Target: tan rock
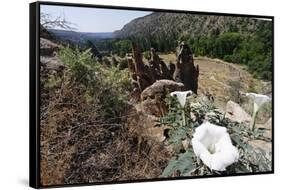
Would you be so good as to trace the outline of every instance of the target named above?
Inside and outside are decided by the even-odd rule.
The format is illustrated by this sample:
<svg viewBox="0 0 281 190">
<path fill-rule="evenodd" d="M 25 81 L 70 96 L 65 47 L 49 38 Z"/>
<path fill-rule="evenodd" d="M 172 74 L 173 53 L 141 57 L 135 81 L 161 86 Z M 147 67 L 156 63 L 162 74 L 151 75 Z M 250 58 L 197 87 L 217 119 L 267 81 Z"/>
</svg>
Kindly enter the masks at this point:
<svg viewBox="0 0 281 190">
<path fill-rule="evenodd" d="M 271 118 L 264 124 L 264 128 L 269 129 L 267 130 L 272 130 L 272 118 Z"/>
<path fill-rule="evenodd" d="M 267 154 L 265 156 L 269 159 L 271 159 L 272 148 L 272 144 L 271 142 L 267 142 L 262 140 L 252 140 L 248 142 L 254 149 L 255 152 L 259 152 L 262 153 L 261 149 L 262 150 Z"/>
<path fill-rule="evenodd" d="M 171 80 L 158 80 L 150 86 L 145 89 L 141 94 L 141 101 L 142 108 L 145 113 L 153 115 L 159 117 L 164 115 L 167 109 L 164 100 L 167 94 L 174 91 L 179 91 L 183 89 L 184 85 L 181 83 L 175 82 Z"/>
<path fill-rule="evenodd" d="M 227 102 L 226 107 L 226 117 L 233 121 L 241 123 L 242 122 L 250 123 L 252 119 L 250 115 L 238 104 L 230 100 L 230 101 Z"/>
<path fill-rule="evenodd" d="M 137 113 L 132 115 L 134 116 L 128 118 L 126 122 L 128 127 L 130 131 L 139 131 L 138 133 L 142 136 L 147 138 L 147 137 L 158 142 L 163 142 L 166 138 L 164 134 L 165 129 L 169 128 L 170 127 L 166 126 L 161 125 L 160 127 L 158 122 L 159 118 L 153 115 L 147 113 L 143 111 L 141 106 L 140 105 L 136 105 L 131 111 L 132 112 Z"/>
<path fill-rule="evenodd" d="M 264 131 L 263 136 L 267 138 L 272 139 L 272 118 L 270 118 L 266 123 L 262 124 L 256 124 L 256 127 L 260 129 L 263 129 Z"/>
<path fill-rule="evenodd" d="M 40 55 L 43 56 L 53 56 L 53 53 L 58 50 L 61 46 L 49 40 L 44 38 L 40 38 Z"/>
<path fill-rule="evenodd" d="M 164 130 L 170 127 L 166 126 L 163 126 L 159 127 L 153 126 L 155 127 L 149 127 L 144 130 L 144 136 L 151 138 L 159 142 L 163 142 L 166 138 L 164 134 Z"/>
</svg>

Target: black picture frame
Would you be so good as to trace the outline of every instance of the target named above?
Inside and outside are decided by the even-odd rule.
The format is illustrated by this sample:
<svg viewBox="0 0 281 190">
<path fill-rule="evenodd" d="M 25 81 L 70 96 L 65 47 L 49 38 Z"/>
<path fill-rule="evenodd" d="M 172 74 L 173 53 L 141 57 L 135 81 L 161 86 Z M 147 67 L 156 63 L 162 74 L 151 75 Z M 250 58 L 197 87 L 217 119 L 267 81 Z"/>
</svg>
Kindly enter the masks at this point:
<svg viewBox="0 0 281 190">
<path fill-rule="evenodd" d="M 275 169 L 274 164 L 274 16 L 256 15 L 212 12 L 204 12 L 181 10 L 175 10 L 151 8 L 135 7 L 114 6 L 104 5 L 98 5 L 74 3 L 67 3 L 55 2 L 39 1 L 29 4 L 29 27 L 30 50 L 29 81 L 29 153 L 29 183 L 30 187 L 37 188 L 65 187 L 95 185 L 114 184 L 144 182 L 161 181 L 174 180 L 197 179 L 203 178 L 224 177 L 267 174 L 273 174 Z M 100 8 L 108 9 L 129 10 L 151 11 L 158 12 L 181 13 L 185 13 L 209 15 L 249 17 L 264 18 L 272 19 L 272 34 L 273 38 L 272 55 L 272 130 L 272 171 L 253 173 L 246 173 L 217 176 L 204 176 L 182 177 L 165 178 L 149 179 L 117 181 L 107 182 L 84 183 L 74 184 L 65 184 L 59 185 L 43 186 L 40 183 L 40 5 L 51 5 L 64 6 L 77 7 Z"/>
</svg>

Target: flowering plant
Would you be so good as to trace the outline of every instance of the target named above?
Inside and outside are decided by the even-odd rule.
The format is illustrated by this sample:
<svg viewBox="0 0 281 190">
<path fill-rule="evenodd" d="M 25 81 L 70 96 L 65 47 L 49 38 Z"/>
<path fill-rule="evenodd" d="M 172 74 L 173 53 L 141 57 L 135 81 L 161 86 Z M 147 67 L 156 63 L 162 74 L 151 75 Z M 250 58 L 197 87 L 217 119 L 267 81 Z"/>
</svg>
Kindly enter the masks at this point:
<svg viewBox="0 0 281 190">
<path fill-rule="evenodd" d="M 253 110 L 251 126 L 250 126 L 253 131 L 255 127 L 255 125 L 256 117 L 259 110 L 261 106 L 267 102 L 268 102 L 272 99 L 271 98 L 265 95 L 253 93 L 246 93 L 246 96 L 253 100 L 254 105 Z"/>
<path fill-rule="evenodd" d="M 226 128 L 219 126 L 206 122 L 197 127 L 193 136 L 192 143 L 193 148 L 195 155 L 201 159 L 204 164 L 208 166 L 212 170 L 222 171 L 226 170 L 226 167 L 238 161 L 239 155 L 238 151 L 236 147 L 232 145 L 231 140 Z"/>
</svg>

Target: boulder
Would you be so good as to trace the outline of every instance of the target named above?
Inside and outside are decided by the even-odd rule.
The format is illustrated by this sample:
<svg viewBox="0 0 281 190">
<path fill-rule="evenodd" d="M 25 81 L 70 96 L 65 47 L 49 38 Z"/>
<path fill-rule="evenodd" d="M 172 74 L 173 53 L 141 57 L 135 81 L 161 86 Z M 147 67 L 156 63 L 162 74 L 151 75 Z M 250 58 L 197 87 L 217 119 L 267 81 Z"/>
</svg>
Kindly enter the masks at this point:
<svg viewBox="0 0 281 190">
<path fill-rule="evenodd" d="M 268 130 L 272 130 L 272 118 L 270 118 L 267 122 L 259 126 L 261 127 L 258 128 L 263 128 Z"/>
<path fill-rule="evenodd" d="M 256 124 L 256 127 L 260 129 L 264 130 L 263 136 L 267 138 L 272 139 L 272 118 L 270 118 L 266 123 L 262 124 Z"/>
<path fill-rule="evenodd" d="M 51 71 L 55 71 L 59 72 L 63 70 L 65 67 L 62 61 L 56 56 L 52 57 L 44 56 L 40 56 L 40 62 L 42 67 L 48 71 L 46 72 Z"/>
<path fill-rule="evenodd" d="M 159 118 L 153 115 L 151 115 L 147 113 L 142 110 L 142 106 L 138 105 L 135 105 L 135 107 L 131 108 L 130 113 L 135 113 L 131 115 L 133 116 L 127 118 L 126 124 L 129 130 L 133 132 L 134 131 L 139 131 L 139 134 L 143 137 L 148 138 L 154 141 L 161 142 L 163 142 L 166 138 L 164 131 L 169 127 L 167 126 L 159 126 L 159 121 L 158 123 Z"/>
<path fill-rule="evenodd" d="M 165 128 L 163 127 L 154 127 L 152 128 L 147 128 L 145 131 L 144 136 L 151 138 L 156 141 L 159 142 L 163 142 L 166 138 L 164 134 L 164 132 Z"/>
<path fill-rule="evenodd" d="M 267 142 L 262 140 L 252 140 L 248 142 L 253 148 L 255 152 L 264 153 L 265 153 L 264 157 L 265 155 L 270 161 L 271 159 L 272 148 L 272 144 L 271 142 Z"/>
<path fill-rule="evenodd" d="M 238 104 L 230 100 L 230 101 L 227 102 L 226 107 L 226 117 L 233 121 L 241 123 L 242 122 L 250 123 L 252 119 L 250 115 Z"/>
<path fill-rule="evenodd" d="M 163 79 L 165 80 L 158 80 L 150 86 L 145 89 L 141 94 L 141 105 L 143 110 L 147 113 L 155 116 L 160 117 L 164 115 L 167 109 L 164 100 L 167 94 L 174 91 L 179 91 L 183 90 L 184 86 L 182 83 L 174 82 L 176 81 L 169 80 Z"/>
<path fill-rule="evenodd" d="M 266 129 L 272 130 L 272 118 L 270 118 L 264 125 Z"/>
<path fill-rule="evenodd" d="M 54 40 L 54 36 L 42 25 L 40 23 L 40 37 L 42 37 L 46 39 L 53 40 Z"/>
<path fill-rule="evenodd" d="M 44 38 L 40 38 L 40 56 L 53 56 L 54 52 L 58 51 L 58 50 L 61 46 L 49 40 Z"/>
</svg>

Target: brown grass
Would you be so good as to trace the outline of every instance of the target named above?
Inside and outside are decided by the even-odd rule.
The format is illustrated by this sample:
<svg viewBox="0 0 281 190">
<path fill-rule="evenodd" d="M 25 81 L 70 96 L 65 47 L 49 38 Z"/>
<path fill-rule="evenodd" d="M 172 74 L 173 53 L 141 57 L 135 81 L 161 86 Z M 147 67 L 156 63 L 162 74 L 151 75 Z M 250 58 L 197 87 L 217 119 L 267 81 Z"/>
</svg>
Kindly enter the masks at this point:
<svg viewBox="0 0 281 190">
<path fill-rule="evenodd" d="M 50 88 L 42 87 L 42 91 L 41 98 L 42 102 L 41 107 L 41 166 L 41 184 L 45 186 L 50 185 L 57 185 L 77 183 L 100 182 L 126 180 L 157 178 L 162 172 L 169 158 L 166 151 L 162 146 L 151 139 L 140 137 L 141 130 L 130 129 L 124 123 L 128 117 L 124 116 L 119 122 L 114 122 L 110 119 L 104 121 L 99 115 L 100 105 L 94 101 L 89 102 L 85 96 L 86 92 L 84 88 L 65 79 L 55 87 Z M 40 81 L 47 81 L 43 77 Z M 127 110 L 131 110 L 129 106 Z M 133 116 L 137 115 L 130 113 Z"/>
<path fill-rule="evenodd" d="M 194 57 L 194 64 L 199 66 L 199 75 L 198 94 L 206 94 L 207 92 L 211 94 L 216 98 L 214 104 L 224 111 L 226 102 L 232 98 L 231 91 L 232 86 L 228 85 L 230 81 L 241 81 L 241 87 L 240 92 L 256 92 L 264 94 L 268 94 L 272 90 L 268 88 L 272 85 L 271 84 L 267 84 L 260 80 L 253 78 L 251 74 L 250 74 L 245 70 L 245 66 L 230 63 L 217 59 L 212 59 L 205 57 Z M 167 63 L 171 62 L 175 63 L 177 57 L 173 54 L 161 54 L 160 57 Z"/>
</svg>

